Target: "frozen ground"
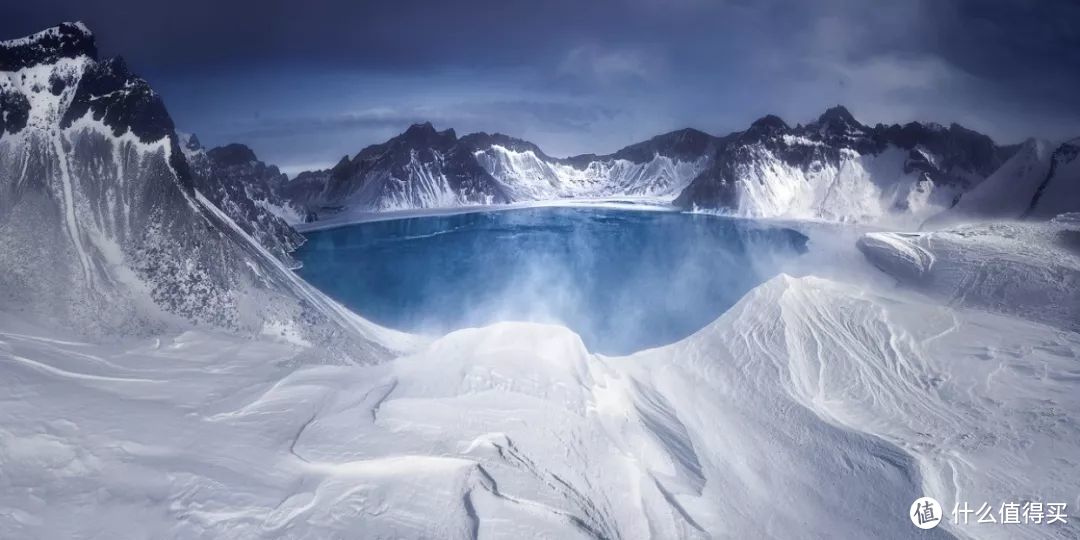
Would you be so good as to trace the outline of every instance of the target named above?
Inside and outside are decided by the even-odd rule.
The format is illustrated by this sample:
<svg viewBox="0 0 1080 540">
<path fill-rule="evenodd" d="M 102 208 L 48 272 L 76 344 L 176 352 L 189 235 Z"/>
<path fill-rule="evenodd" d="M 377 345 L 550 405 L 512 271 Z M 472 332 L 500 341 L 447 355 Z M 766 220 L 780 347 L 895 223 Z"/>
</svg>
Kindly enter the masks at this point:
<svg viewBox="0 0 1080 540">
<path fill-rule="evenodd" d="M 390 361 L 370 366 L 297 366 L 302 348 L 289 343 L 196 332 L 138 341 L 88 345 L 6 314 L 0 320 L 0 538 L 706 538 L 912 538 L 908 507 L 920 494 L 935 496 L 950 510 L 955 502 L 1066 501 L 1073 514 L 1080 503 L 1080 336 L 1054 321 L 987 312 L 981 304 L 945 303 L 933 287 L 918 295 L 891 286 L 892 278 L 864 281 L 781 276 L 759 286 L 713 324 L 674 345 L 617 358 L 589 354 L 576 335 L 561 327 L 513 322 L 455 332 Z M 972 525 L 925 533 L 977 538 L 1078 537 L 1080 520 L 1074 515 L 1067 526 Z M 984 269 L 995 252 L 950 250 L 933 241 L 924 247 L 935 263 Z M 983 246 L 975 233 L 966 236 L 969 247 Z M 908 254 L 906 245 L 894 241 L 891 250 Z"/>
</svg>

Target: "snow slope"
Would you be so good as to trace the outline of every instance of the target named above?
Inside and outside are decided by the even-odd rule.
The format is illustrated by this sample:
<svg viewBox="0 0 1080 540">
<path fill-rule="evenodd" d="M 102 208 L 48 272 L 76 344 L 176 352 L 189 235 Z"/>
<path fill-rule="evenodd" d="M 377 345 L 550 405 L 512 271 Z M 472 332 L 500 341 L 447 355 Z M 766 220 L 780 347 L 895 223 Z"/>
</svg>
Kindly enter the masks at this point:
<svg viewBox="0 0 1080 540">
<path fill-rule="evenodd" d="M 1079 446 L 1078 334 L 1002 316 L 939 306 L 819 279 L 781 277 L 762 285 L 712 325 L 680 343 L 622 358 L 592 356 L 566 328 L 516 322 L 455 332 L 406 357 L 373 366 L 292 367 L 299 348 L 287 344 L 197 332 L 108 346 L 80 343 L 2 315 L 0 319 L 0 386 L 11 399 L 0 402 L 0 536 L 27 538 L 103 535 L 113 538 L 267 537 L 374 538 L 695 538 L 718 537 L 909 538 L 914 530 L 906 515 L 909 502 L 925 492 L 951 508 L 953 501 L 1058 500 L 1076 504 Z M 951 533 L 979 538 L 1070 537 L 1080 532 L 1075 521 L 1066 527 L 958 527 Z"/>
<path fill-rule="evenodd" d="M 371 337 L 394 334 L 357 318 L 298 279 L 252 235 L 267 232 L 263 241 L 276 235 L 258 228 L 259 212 L 224 211 L 199 192 L 161 98 L 119 59 L 97 60 L 93 35 L 80 23 L 66 23 L 25 39 L 0 42 L 0 116 L 5 120 L 0 133 L 0 309 L 50 323 L 84 336 L 151 335 L 194 325 L 258 337 L 272 331 L 276 338 L 317 343 L 343 361 L 353 358 L 371 361 L 393 353 Z M 277 223 L 287 238 L 299 239 L 297 233 L 263 213 L 264 223 Z"/>
<path fill-rule="evenodd" d="M 639 163 L 626 159 L 612 157 L 592 159 L 581 167 L 539 156 L 532 150 L 516 150 L 497 145 L 493 145 L 486 149 L 476 151 L 474 155 L 488 173 L 505 185 L 514 201 L 537 201 L 563 198 L 646 197 L 673 199 L 704 169 L 710 156 L 702 156 L 692 161 L 683 161 L 659 154 L 653 156 L 651 160 Z"/>
<path fill-rule="evenodd" d="M 764 146 L 753 146 L 747 150 L 756 156 L 739 167 L 738 179 L 735 183 L 735 207 L 731 213 L 737 216 L 798 219 L 823 219 L 831 221 L 873 223 L 881 225 L 915 223 L 945 207 L 958 191 L 947 186 L 938 187 L 915 172 L 905 172 L 904 165 L 909 152 L 897 147 L 890 147 L 877 154 L 862 154 L 853 150 L 842 152 L 835 163 L 827 160 L 815 161 L 808 167 L 792 166 Z"/>
<path fill-rule="evenodd" d="M 907 286 L 924 292 L 949 303 L 1022 316 L 1073 331 L 1080 330 L 1080 214 L 1067 214 L 1046 222 L 1006 222 L 958 226 L 933 232 L 913 233 L 869 232 L 859 240 L 858 247 L 872 263 Z"/>
<path fill-rule="evenodd" d="M 997 146 L 987 137 L 954 124 L 950 127 L 912 122 L 903 126 L 867 126 L 858 122 L 845 108 L 838 106 L 825 111 L 814 123 L 792 127 L 772 114 L 755 121 L 747 130 L 725 137 L 713 161 L 673 200 L 675 205 L 684 209 L 714 211 L 746 217 L 827 220 L 910 228 L 952 205 L 957 196 L 978 184 L 1000 165 L 1011 149 Z"/>
<path fill-rule="evenodd" d="M 1032 139 L 1025 142 L 1017 153 L 989 177 L 969 192 L 963 194 L 956 205 L 927 220 L 923 227 L 933 229 L 960 223 L 980 222 L 989 220 L 1031 218 L 1046 220 L 1060 214 L 1080 211 L 1080 149 L 1080 138 L 1056 145 L 1045 141 Z"/>
<path fill-rule="evenodd" d="M 927 226 L 939 226 L 957 222 L 985 219 L 1017 219 L 1026 211 L 1040 184 L 1049 172 L 1051 148 L 1049 142 L 1031 139 L 1025 142 L 1017 153 L 982 183 L 971 191 L 962 195 L 958 203 L 952 208 L 928 220 Z"/>
<path fill-rule="evenodd" d="M 1039 186 L 1024 217 L 1029 217 L 1046 219 L 1061 214 L 1072 212 L 1080 212 L 1080 137 L 1066 142 L 1057 147 L 1051 157 L 1051 168 L 1046 177 Z"/>
</svg>

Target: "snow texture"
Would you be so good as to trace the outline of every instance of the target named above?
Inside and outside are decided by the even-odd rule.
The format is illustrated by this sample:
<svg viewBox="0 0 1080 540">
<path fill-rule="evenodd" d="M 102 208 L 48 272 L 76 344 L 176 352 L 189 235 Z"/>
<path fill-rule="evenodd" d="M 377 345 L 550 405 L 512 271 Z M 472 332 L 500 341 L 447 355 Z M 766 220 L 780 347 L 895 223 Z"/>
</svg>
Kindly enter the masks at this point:
<svg viewBox="0 0 1080 540">
<path fill-rule="evenodd" d="M 1017 315 L 1075 332 L 1080 330 L 1080 225 L 1079 214 L 1066 214 L 1048 222 L 1007 222 L 963 226 L 931 232 L 915 233 L 874 232 L 863 235 L 857 246 L 873 264 L 902 283 L 952 304 Z"/>
<path fill-rule="evenodd" d="M 0 43 L 0 396 L 0 538 L 911 538 L 907 507 L 917 496 L 932 495 L 949 508 L 956 502 L 1047 501 L 1080 507 L 1080 312 L 1080 217 L 1070 213 L 1042 223 L 995 223 L 920 233 L 866 233 L 857 245 L 866 258 L 900 285 L 780 275 L 754 289 L 715 322 L 680 342 L 618 358 L 591 354 L 573 332 L 558 326 L 511 322 L 458 331 L 431 341 L 381 329 L 344 309 L 296 277 L 244 221 L 247 212 L 224 209 L 195 187 L 183 149 L 157 96 L 119 61 L 97 62 L 90 34 L 82 25 L 62 25 L 37 37 Z M 395 174 L 364 177 L 362 201 L 449 203 L 447 184 L 458 203 L 508 202 L 511 189 L 477 164 L 452 135 L 420 127 L 390 155 L 381 147 L 347 160 L 309 201 L 334 193 L 352 196 L 356 172 L 381 162 Z M 731 155 L 761 157 L 748 168 L 772 186 L 739 187 L 761 207 L 786 211 L 820 199 L 840 215 L 872 215 L 901 199 L 912 204 L 914 180 L 894 166 L 959 160 L 919 149 L 847 152 L 815 173 L 833 180 L 795 184 L 770 145 L 746 144 Z M 679 133 L 667 163 L 642 147 L 617 158 L 670 173 L 662 184 L 644 183 L 629 165 L 620 178 L 655 195 L 685 181 L 686 154 L 713 143 L 692 133 Z M 1071 516 L 1067 525 L 1024 526 L 946 525 L 923 536 L 982 538 L 1078 538 L 1080 519 Z M 844 110 L 831 110 L 800 137 L 856 147 L 865 133 Z M 712 160 L 685 190 L 714 202 L 734 192 L 729 173 L 747 162 Z M 1038 183 L 1026 215 L 1050 213 L 1075 186 L 1055 174 Z M 804 145 L 776 118 L 752 126 L 754 139 Z M 546 189 L 544 166 L 526 163 L 531 189 Z M 1075 154 L 1053 152 L 1054 170 L 1075 171 Z M 880 166 L 903 181 L 883 186 L 873 179 Z M 842 276 L 852 259 L 835 256 L 837 268 L 818 270 Z M 415 186 L 400 185 L 402 169 L 425 179 Z M 103 337 L 92 329 L 124 327 L 129 335 Z M 529 159 L 520 145 L 499 159 Z M 810 254 L 822 247 L 813 233 Z"/>
<path fill-rule="evenodd" d="M 759 287 L 713 324 L 683 342 L 621 358 L 595 356 L 567 328 L 513 322 L 455 332 L 395 360 L 370 366 L 291 366 L 299 348 L 291 344 L 196 331 L 105 346 L 73 341 L 5 316 L 0 322 L 0 384 L 13 399 L 0 402 L 0 465 L 0 536 L 7 537 L 307 537 L 438 538 L 687 538 L 726 537 L 910 538 L 907 505 L 923 493 L 943 501 L 1076 500 L 1080 436 L 1076 365 L 1080 344 L 1077 334 L 1014 318 L 878 294 L 838 282 L 781 276 Z M 947 532 L 980 538 L 1071 537 L 1079 531 L 1074 522 L 1065 527 L 963 527 Z"/>
</svg>

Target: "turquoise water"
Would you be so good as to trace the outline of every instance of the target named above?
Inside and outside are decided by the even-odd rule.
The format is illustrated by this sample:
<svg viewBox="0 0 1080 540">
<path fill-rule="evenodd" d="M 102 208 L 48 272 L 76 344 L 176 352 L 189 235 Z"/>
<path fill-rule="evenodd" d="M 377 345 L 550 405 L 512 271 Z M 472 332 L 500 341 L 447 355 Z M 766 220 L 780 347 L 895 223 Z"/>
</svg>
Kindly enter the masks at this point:
<svg viewBox="0 0 1080 540">
<path fill-rule="evenodd" d="M 806 237 L 794 230 L 760 226 L 748 221 L 683 213 L 591 208 L 540 208 L 415 218 L 359 224 L 306 234 L 309 240 L 295 255 L 304 263 L 299 272 L 308 281 L 366 318 L 396 329 L 432 334 L 508 320 L 551 322 L 565 325 L 577 332 L 592 351 L 608 354 L 623 354 L 672 342 L 690 335 L 718 317 L 750 289 L 775 274 L 778 262 L 805 252 Z"/>
</svg>

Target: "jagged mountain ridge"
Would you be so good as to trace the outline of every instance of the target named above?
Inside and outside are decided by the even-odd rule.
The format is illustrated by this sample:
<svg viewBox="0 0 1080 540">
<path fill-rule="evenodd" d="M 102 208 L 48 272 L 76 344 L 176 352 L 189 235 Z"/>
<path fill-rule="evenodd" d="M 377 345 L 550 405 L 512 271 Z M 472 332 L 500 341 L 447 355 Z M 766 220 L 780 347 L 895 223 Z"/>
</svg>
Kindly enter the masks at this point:
<svg viewBox="0 0 1080 540">
<path fill-rule="evenodd" d="M 503 188 L 469 154 L 468 148 L 460 144 L 453 130 L 438 132 L 429 123 L 413 125 L 404 133 L 384 143 L 367 147 L 352 158 L 346 156 L 330 170 L 301 173 L 285 187 L 285 195 L 297 206 L 314 213 L 321 213 L 341 207 L 352 206 L 375 210 L 436 207 L 475 204 L 501 204 L 511 200 Z"/>
<path fill-rule="evenodd" d="M 236 222 L 241 228 L 286 265 L 294 268 L 299 265 L 290 254 L 303 244 L 304 238 L 289 225 L 303 221 L 303 217 L 280 195 L 289 179 L 274 166 L 260 161 L 252 150 L 244 145 L 235 143 L 209 149 L 204 149 L 196 136 L 181 134 L 181 148 L 191 168 L 196 188 Z"/>
<path fill-rule="evenodd" d="M 414 124 L 400 135 L 384 143 L 367 147 L 352 158 L 346 156 L 332 169 L 301 173 L 285 187 L 285 197 L 318 217 L 352 208 L 374 211 L 589 197 L 632 196 L 674 197 L 707 163 L 716 139 L 702 132 L 688 129 L 665 134 L 606 156 L 584 155 L 557 159 L 546 154 L 535 144 L 502 134 L 474 133 L 459 138 L 453 130 L 437 131 L 430 123 Z"/>
<path fill-rule="evenodd" d="M 860 123 L 842 105 L 828 109 L 813 123 L 792 127 L 771 114 L 754 122 L 748 130 L 734 135 L 723 145 L 711 167 L 696 178 L 674 202 L 679 207 L 721 209 L 748 217 L 787 216 L 852 221 L 887 221 L 893 217 L 925 217 L 952 205 L 958 195 L 975 185 L 999 167 L 1012 149 L 997 146 L 990 138 L 954 124 L 947 128 L 934 124 L 878 125 L 871 128 Z"/>
<path fill-rule="evenodd" d="M 99 60 L 93 34 L 82 23 L 65 23 L 28 37 L 0 42 L 0 116 L 4 121 L 0 144 L 0 303 L 5 309 L 89 335 L 124 335 L 156 333 L 168 327 L 197 325 L 247 335 L 270 334 L 293 341 L 324 344 L 323 352 L 376 355 L 383 351 L 361 337 L 368 330 L 293 275 L 244 230 L 259 226 L 217 208 L 200 189 L 206 182 L 193 175 L 161 98 L 119 58 Z"/>
<path fill-rule="evenodd" d="M 566 158 L 550 157 L 533 143 L 501 134 L 475 133 L 458 138 L 453 130 L 438 131 L 429 123 L 417 124 L 385 143 L 368 147 L 329 170 L 302 173 L 286 186 L 286 197 L 317 217 L 348 210 L 372 211 L 577 198 L 639 197 L 674 203 L 678 207 L 716 210 L 752 217 L 790 216 L 873 222 L 894 216 L 926 217 L 951 206 L 960 195 L 991 175 L 1017 148 L 997 145 L 988 137 L 955 124 L 948 127 L 914 122 L 904 125 L 863 126 L 842 105 L 829 109 L 813 122 L 793 127 L 772 114 L 755 121 L 747 130 L 718 137 L 691 128 L 670 132 L 606 155 L 585 154 Z"/>
</svg>

